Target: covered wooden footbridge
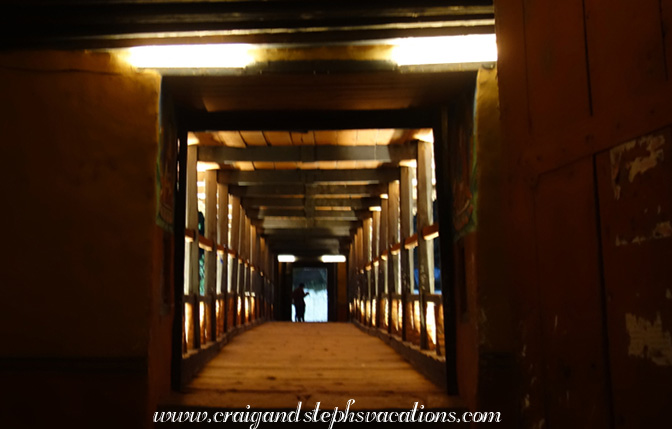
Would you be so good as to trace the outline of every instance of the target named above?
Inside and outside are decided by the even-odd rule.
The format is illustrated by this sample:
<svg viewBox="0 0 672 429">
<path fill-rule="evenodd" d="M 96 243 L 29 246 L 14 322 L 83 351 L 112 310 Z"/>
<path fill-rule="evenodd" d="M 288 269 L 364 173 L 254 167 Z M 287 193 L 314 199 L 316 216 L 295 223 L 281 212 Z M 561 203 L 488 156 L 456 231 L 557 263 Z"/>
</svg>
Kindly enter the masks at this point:
<svg viewBox="0 0 672 429">
<path fill-rule="evenodd" d="M 476 72 L 445 72 L 449 87 L 441 89 L 447 103 L 434 108 L 355 110 L 374 89 L 375 74 L 356 87 L 350 81 L 337 91 L 351 95 L 352 110 L 330 110 L 329 78 L 315 92 L 321 95 L 305 97 L 305 111 L 186 113 L 180 135 L 181 158 L 184 210 L 184 265 L 184 271 L 175 278 L 184 278 L 184 288 L 179 290 L 183 309 L 180 347 L 179 386 L 186 387 L 193 376 L 237 334 L 266 321 L 290 321 L 294 267 L 321 267 L 327 270 L 328 321 L 353 323 L 363 331 L 382 338 L 445 392 L 456 393 L 454 305 L 452 223 L 439 221 L 453 205 L 448 154 L 445 150 L 468 124 L 460 124 L 455 109 L 468 110 L 468 97 L 459 97 L 474 91 Z M 434 83 L 409 74 L 404 90 L 387 88 L 394 105 L 378 101 L 379 107 L 407 106 L 413 102 L 406 94 L 435 94 Z M 266 107 L 262 88 L 253 87 L 233 91 L 234 95 L 248 100 L 257 96 Z M 300 337 L 316 331 L 314 327 L 299 325 L 278 331 Z M 193 93 L 182 90 L 184 78 L 174 77 L 175 99 L 183 101 Z M 273 349 L 272 361 L 282 360 L 283 350 L 293 353 L 295 346 Z M 255 363 L 246 374 L 253 374 L 259 369 Z M 225 351 L 212 362 L 222 362 Z M 271 101 L 283 99 L 276 93 Z M 214 371 L 208 365 L 203 374 Z M 277 329 L 264 327 L 261 332 Z"/>
<path fill-rule="evenodd" d="M 177 139 L 179 166 L 176 218 L 177 253 L 175 278 L 184 282 L 176 288 L 175 301 L 183 316 L 176 318 L 173 342 L 173 386 L 181 390 L 236 335 L 265 321 L 290 321 L 295 268 L 321 267 L 327 271 L 328 322 L 352 322 L 363 331 L 383 339 L 446 393 L 457 394 L 456 355 L 456 288 L 464 286 L 464 275 L 455 271 L 454 230 L 468 225 L 472 211 L 469 156 L 474 138 L 475 93 L 479 74 L 492 73 L 481 63 L 404 67 L 380 59 L 389 49 L 385 41 L 348 45 L 268 47 L 259 55 L 269 58 L 290 58 L 236 71 L 202 75 L 163 71 L 164 110 L 176 113 L 163 119 L 167 137 Z M 455 21 L 448 33 L 480 33 L 492 30 L 492 7 L 456 7 L 449 13 Z M 458 224 L 452 222 L 455 211 Z"/>
</svg>

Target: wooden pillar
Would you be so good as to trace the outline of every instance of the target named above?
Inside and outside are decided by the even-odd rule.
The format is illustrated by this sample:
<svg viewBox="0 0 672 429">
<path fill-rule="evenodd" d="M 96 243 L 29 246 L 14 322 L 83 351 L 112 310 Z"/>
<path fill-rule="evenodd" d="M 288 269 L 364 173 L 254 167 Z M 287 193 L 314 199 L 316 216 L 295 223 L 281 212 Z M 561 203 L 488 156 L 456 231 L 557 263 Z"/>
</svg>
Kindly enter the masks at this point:
<svg viewBox="0 0 672 429">
<path fill-rule="evenodd" d="M 272 277 L 272 272 L 270 256 L 270 251 L 268 247 L 268 244 L 264 238 L 263 241 L 263 247 L 264 269 L 264 280 L 265 290 L 264 294 L 265 302 L 265 311 L 264 315 L 265 319 L 270 320 L 272 317 L 271 306 L 273 302 Z"/>
<path fill-rule="evenodd" d="M 182 356 L 185 351 L 182 339 L 185 333 L 185 300 L 184 293 L 187 286 L 185 277 L 186 261 L 189 254 L 189 247 L 185 239 L 186 217 L 186 174 L 187 170 L 188 134 L 184 129 L 177 132 L 178 137 L 176 142 L 171 142 L 167 144 L 177 144 L 177 182 L 175 188 L 174 238 L 175 242 L 174 287 L 173 295 L 175 307 L 172 330 L 171 367 L 171 388 L 178 391 L 182 385 Z M 166 135 L 170 135 L 169 131 Z"/>
<path fill-rule="evenodd" d="M 361 296 L 359 285 L 359 228 L 357 228 L 354 235 L 352 239 L 352 259 L 350 259 L 350 264 L 352 267 L 352 283 L 353 301 L 355 297 L 359 300 Z M 359 313 L 358 309 L 355 308 L 350 316 L 355 318 Z"/>
<path fill-rule="evenodd" d="M 252 291 L 252 281 L 251 260 L 253 239 L 252 238 L 252 230 L 251 221 L 249 217 L 245 216 L 245 234 L 246 239 L 245 243 L 246 247 L 246 251 L 245 280 L 245 285 L 246 291 L 248 296 L 246 301 L 248 318 L 247 317 L 246 322 L 249 322 L 251 317 L 252 317 L 250 303 L 250 294 Z"/>
<path fill-rule="evenodd" d="M 400 251 L 401 269 L 400 278 L 401 276 L 402 314 L 402 339 L 407 340 L 406 330 L 408 321 L 407 304 L 409 296 L 412 292 L 412 284 L 414 272 L 414 266 L 412 254 L 410 250 L 405 249 L 404 245 L 404 241 L 413 235 L 413 186 L 414 170 L 410 167 L 401 167 L 400 184 L 400 242 L 402 246 Z"/>
<path fill-rule="evenodd" d="M 262 310 L 264 303 L 264 286 L 262 274 L 263 268 L 263 239 L 260 235 L 258 230 L 255 226 L 255 237 L 256 235 L 255 246 L 256 250 L 255 255 L 255 265 L 256 269 L 255 274 L 255 287 L 257 291 L 257 305 L 256 307 L 257 317 L 262 317 L 263 312 Z"/>
<path fill-rule="evenodd" d="M 400 242 L 400 227 L 399 223 L 400 215 L 399 210 L 400 206 L 399 193 L 400 184 L 399 181 L 394 181 L 389 184 L 388 189 L 389 202 L 388 225 L 388 238 L 390 246 Z M 400 281 L 398 265 L 393 262 L 393 258 L 388 258 L 389 281 L 390 285 L 389 290 L 393 293 L 399 293 L 400 289 Z"/>
<path fill-rule="evenodd" d="M 380 237 L 379 246 L 379 255 L 381 255 L 388 250 L 389 244 L 388 237 L 389 199 L 382 199 L 381 204 L 381 215 L 379 237 Z M 380 292 L 382 294 L 388 294 L 387 273 L 386 261 L 381 258 L 379 269 L 379 276 L 381 277 Z"/>
<path fill-rule="evenodd" d="M 457 359 L 457 332 L 455 308 L 455 278 L 454 233 L 452 221 L 453 217 L 453 195 L 451 183 L 452 178 L 450 150 L 451 143 L 457 143 L 459 136 L 459 128 L 454 109 L 442 108 L 440 114 L 440 121 L 434 129 L 437 187 L 441 212 L 440 233 L 439 240 L 441 252 L 442 297 L 445 340 L 445 354 L 447 374 L 447 394 L 454 395 L 458 393 Z"/>
<path fill-rule="evenodd" d="M 204 173 L 205 179 L 205 225 L 204 234 L 207 239 L 212 240 L 213 244 L 212 250 L 205 252 L 205 291 L 210 300 L 209 309 L 210 319 L 206 321 L 210 333 L 209 338 L 216 341 L 217 335 L 216 301 L 217 289 L 217 271 L 218 259 L 216 246 L 217 240 L 217 170 L 209 170 Z"/>
<path fill-rule="evenodd" d="M 358 278 L 358 290 L 360 301 L 368 299 L 368 292 L 366 278 L 366 272 L 365 268 L 366 260 L 364 252 L 364 226 L 366 225 L 366 221 L 364 221 L 362 227 L 359 228 L 357 236 L 358 272 L 357 274 Z M 364 321 L 364 316 L 360 314 L 361 322 Z M 360 308 L 360 312 L 361 314 L 361 306 Z"/>
<path fill-rule="evenodd" d="M 380 234 L 380 226 L 381 212 L 378 211 L 373 212 L 371 241 L 371 261 L 375 260 L 379 256 Z M 371 267 L 372 283 L 372 296 L 377 298 L 380 292 L 379 285 L 378 265 L 377 263 Z"/>
<path fill-rule="evenodd" d="M 348 256 L 347 260 L 348 272 L 348 306 L 349 314 L 348 319 L 352 318 L 352 307 L 350 304 L 354 301 L 354 297 L 352 293 L 354 285 L 354 268 L 355 264 L 354 261 L 355 235 L 351 233 L 351 242 L 348 248 Z"/>
<path fill-rule="evenodd" d="M 373 236 L 373 226 L 374 220 L 373 217 L 365 220 L 364 237 L 365 264 L 369 268 L 365 270 L 367 295 L 368 303 L 367 303 L 369 318 L 367 319 L 369 326 L 371 323 L 371 311 L 372 300 L 375 294 L 372 262 L 373 258 L 373 248 L 372 244 Z"/>
<path fill-rule="evenodd" d="M 259 230 L 255 230 L 256 240 L 256 245 L 257 251 L 256 253 L 255 266 L 257 266 L 257 271 L 255 272 L 255 276 L 257 284 L 257 288 L 258 294 L 256 312 L 257 310 L 257 317 L 262 317 L 262 307 L 264 304 L 264 290 L 263 277 L 261 276 L 263 268 L 262 255 L 262 238 L 259 234 Z"/>
<path fill-rule="evenodd" d="M 383 305 L 383 297 L 388 294 L 387 283 L 387 265 L 386 260 L 383 255 L 388 249 L 388 234 L 387 230 L 388 218 L 388 210 L 389 204 L 388 199 L 382 199 L 381 204 L 381 215 L 379 237 L 379 250 L 380 260 L 378 268 L 379 282 L 379 302 L 377 311 L 379 315 L 378 319 L 381 326 L 383 321 L 388 322 L 387 318 L 385 316 L 385 309 L 388 307 Z M 387 299 L 389 302 L 389 295 Z"/>
<path fill-rule="evenodd" d="M 240 323 L 245 324 L 246 295 L 247 287 L 246 283 L 247 263 L 247 240 L 246 217 L 244 209 L 241 206 L 240 211 L 240 223 L 239 227 L 240 231 L 240 236 L 239 248 L 240 254 L 238 274 L 238 284 L 239 288 L 238 291 L 240 298 Z"/>
<path fill-rule="evenodd" d="M 238 301 L 240 294 L 238 271 L 239 267 L 239 260 L 238 256 L 240 251 L 239 241 L 240 242 L 240 198 L 232 195 L 230 198 L 232 206 L 231 210 L 232 214 L 231 225 L 231 238 L 230 247 L 236 253 L 232 259 L 231 290 L 233 297 L 233 315 L 232 322 L 234 326 L 237 324 L 237 315 L 239 310 Z"/>
<path fill-rule="evenodd" d="M 218 283 L 217 292 L 224 295 L 223 306 L 221 310 L 223 315 L 223 330 L 222 334 L 226 333 L 228 328 L 227 320 L 228 316 L 228 269 L 229 227 L 229 205 L 228 184 L 218 184 L 217 198 L 218 202 L 217 206 L 218 214 L 217 219 L 218 223 L 217 234 L 217 243 L 225 247 L 224 253 L 221 256 L 222 260 L 222 264 Z"/>
<path fill-rule="evenodd" d="M 395 181 L 388 184 L 388 220 L 387 224 L 388 234 L 388 248 L 399 242 L 399 182 Z M 393 294 L 399 293 L 399 274 L 398 255 L 394 255 L 389 250 L 387 263 L 388 281 L 388 294 L 389 298 L 388 303 L 388 332 L 392 333 L 392 298 Z"/>
<path fill-rule="evenodd" d="M 259 307 L 261 294 L 258 280 L 259 276 L 258 258 L 259 248 L 259 238 L 257 234 L 257 230 L 255 226 L 251 224 L 251 244 L 250 267 L 251 277 L 250 281 L 251 289 L 255 296 L 254 316 L 255 320 L 258 316 Z"/>
<path fill-rule="evenodd" d="M 188 146 L 187 154 L 186 221 L 186 228 L 194 232 L 194 240 L 188 244 L 188 248 L 185 259 L 185 294 L 190 295 L 196 299 L 191 301 L 192 307 L 192 323 L 193 331 L 188 334 L 192 336 L 194 348 L 196 349 L 200 348 L 200 311 L 198 298 L 199 292 L 199 258 L 198 235 L 198 212 L 197 157 L 198 149 L 196 145 Z"/>
<path fill-rule="evenodd" d="M 424 240 L 422 236 L 423 229 L 433 223 L 432 197 L 432 144 L 424 141 L 418 141 L 418 150 L 417 189 L 417 220 L 418 244 L 419 283 L 418 287 L 420 296 L 420 349 L 428 349 L 425 309 L 427 295 L 434 293 L 434 261 L 433 242 Z"/>
<path fill-rule="evenodd" d="M 364 238 L 364 227 L 363 225 L 357 229 L 357 234 L 355 237 L 357 240 L 357 246 L 355 249 L 357 256 L 357 268 L 356 272 L 357 280 L 357 296 L 361 302 L 366 295 L 365 279 L 364 275 L 364 246 L 363 242 Z M 359 318 L 360 323 L 364 320 L 362 314 L 361 308 L 361 304 L 358 310 Z"/>
</svg>

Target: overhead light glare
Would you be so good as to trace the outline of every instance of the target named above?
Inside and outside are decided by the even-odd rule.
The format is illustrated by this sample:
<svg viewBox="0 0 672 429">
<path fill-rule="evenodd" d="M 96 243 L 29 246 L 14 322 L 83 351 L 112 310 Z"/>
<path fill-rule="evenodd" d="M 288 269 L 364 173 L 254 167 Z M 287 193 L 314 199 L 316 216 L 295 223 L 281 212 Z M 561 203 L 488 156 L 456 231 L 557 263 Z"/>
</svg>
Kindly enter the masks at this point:
<svg viewBox="0 0 672 429">
<path fill-rule="evenodd" d="M 338 263 L 345 262 L 347 258 L 343 255 L 325 255 L 327 254 L 323 255 L 320 258 L 323 263 Z"/>
<path fill-rule="evenodd" d="M 277 257 L 278 262 L 285 262 L 292 263 L 296 261 L 296 257 L 294 255 L 284 254 L 279 254 Z"/>
<path fill-rule="evenodd" d="M 191 133 L 189 133 L 188 136 L 187 143 L 189 146 L 194 145 L 196 145 L 200 143 L 198 137 Z"/>
<path fill-rule="evenodd" d="M 414 138 L 415 138 L 422 141 L 430 143 L 434 143 L 434 138 L 433 129 L 423 129 L 416 133 L 415 132 Z"/>
<path fill-rule="evenodd" d="M 495 62 L 497 58 L 497 48 L 495 34 L 474 34 L 470 35 L 429 37 L 399 39 L 395 41 L 395 45 L 390 58 L 400 66 L 442 64 L 477 63 Z"/>
<path fill-rule="evenodd" d="M 197 171 L 200 172 L 204 172 L 210 170 L 214 170 L 219 169 L 219 164 L 212 162 L 206 162 L 198 161 L 197 164 Z"/>
<path fill-rule="evenodd" d="M 373 206 L 369 207 L 370 212 L 371 211 L 374 212 L 378 211 L 378 212 L 382 211 L 382 207 L 380 206 Z"/>
<path fill-rule="evenodd" d="M 253 63 L 254 60 L 250 53 L 252 46 L 247 44 L 194 44 L 192 45 L 160 45 L 132 47 L 127 50 L 126 61 L 136 68 L 153 68 L 157 69 L 174 68 L 188 69 L 199 68 L 243 68 Z"/>
</svg>

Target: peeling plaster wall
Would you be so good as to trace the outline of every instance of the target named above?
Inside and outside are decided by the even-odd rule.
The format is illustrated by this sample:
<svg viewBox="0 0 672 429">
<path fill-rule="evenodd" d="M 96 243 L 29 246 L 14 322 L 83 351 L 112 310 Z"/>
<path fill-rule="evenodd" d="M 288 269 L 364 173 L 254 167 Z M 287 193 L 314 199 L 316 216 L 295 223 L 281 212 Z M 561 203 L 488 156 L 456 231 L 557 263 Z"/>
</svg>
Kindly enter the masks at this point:
<svg viewBox="0 0 672 429">
<path fill-rule="evenodd" d="M 604 274 L 606 298 L 606 312 L 615 413 L 615 420 L 641 424 L 654 424 L 672 398 L 672 380 L 670 331 L 672 327 L 672 309 L 667 298 L 672 275 L 669 268 L 669 261 L 672 256 L 672 237 L 670 223 L 672 211 L 672 165 L 669 156 L 672 151 L 672 128 L 668 126 L 645 134 L 617 146 L 596 156 L 596 170 L 599 192 Z"/>
<path fill-rule="evenodd" d="M 501 193 L 505 197 L 497 212 L 507 226 L 502 258 L 509 266 L 500 286 L 508 291 L 517 333 L 516 341 L 518 382 L 512 392 L 519 404 L 517 428 L 586 426 L 587 415 L 593 428 L 621 427 L 626 428 L 659 427 L 672 401 L 672 368 L 665 364 L 668 354 L 668 335 L 672 328 L 672 311 L 668 292 L 672 283 L 670 226 L 672 209 L 672 166 L 670 162 L 672 113 L 670 75 L 672 55 L 668 40 L 660 30 L 672 23 L 672 8 L 655 1 L 613 2 L 607 9 L 599 0 L 548 2 L 537 0 L 495 1 L 495 11 L 499 58 L 498 63 L 502 132 L 506 152 Z M 573 391 L 586 392 L 596 388 L 584 371 L 604 372 L 605 394 L 594 395 L 592 400 L 577 401 Z M 486 199 L 481 193 L 479 201 L 481 212 Z"/>
<path fill-rule="evenodd" d="M 656 313 L 656 318 L 652 323 L 644 318 L 640 318 L 632 314 L 625 314 L 625 323 L 630 339 L 628 350 L 628 355 L 648 360 L 659 366 L 672 366 L 672 336 L 669 331 L 664 331 L 660 313 Z"/>
</svg>

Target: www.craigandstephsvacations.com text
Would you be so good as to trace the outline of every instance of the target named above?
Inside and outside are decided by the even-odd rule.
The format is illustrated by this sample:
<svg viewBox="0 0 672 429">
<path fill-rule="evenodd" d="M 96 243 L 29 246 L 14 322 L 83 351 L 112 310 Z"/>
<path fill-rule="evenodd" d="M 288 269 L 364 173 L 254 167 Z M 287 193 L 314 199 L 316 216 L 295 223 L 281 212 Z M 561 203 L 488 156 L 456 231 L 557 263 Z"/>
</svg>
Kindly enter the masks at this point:
<svg viewBox="0 0 672 429">
<path fill-rule="evenodd" d="M 154 413 L 154 423 L 248 423 L 250 429 L 256 429 L 263 423 L 328 423 L 328 429 L 332 429 L 335 423 L 485 423 L 496 423 L 501 422 L 500 412 L 476 412 L 436 411 L 424 410 L 424 406 L 415 402 L 409 411 L 351 411 L 350 406 L 355 403 L 355 399 L 350 399 L 342 411 L 336 406 L 333 411 L 320 409 L 319 401 L 313 410 L 301 412 L 302 402 L 298 402 L 296 410 L 291 412 L 283 411 L 253 411 L 248 404 L 246 411 L 221 411 L 217 412 L 199 411 L 164 411 Z"/>
</svg>

